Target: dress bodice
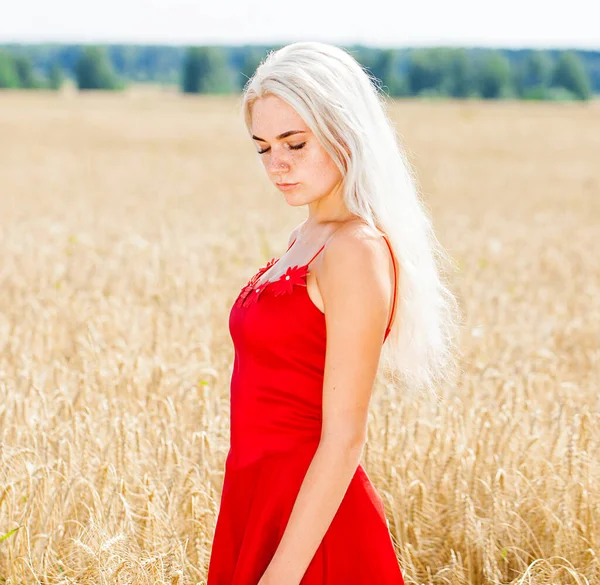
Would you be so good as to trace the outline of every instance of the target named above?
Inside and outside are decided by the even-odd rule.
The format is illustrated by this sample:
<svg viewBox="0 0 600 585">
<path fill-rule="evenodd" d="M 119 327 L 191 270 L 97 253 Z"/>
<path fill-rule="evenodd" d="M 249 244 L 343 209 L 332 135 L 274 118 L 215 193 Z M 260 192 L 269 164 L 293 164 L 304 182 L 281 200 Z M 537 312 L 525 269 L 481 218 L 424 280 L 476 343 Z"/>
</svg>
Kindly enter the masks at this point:
<svg viewBox="0 0 600 585">
<path fill-rule="evenodd" d="M 322 392 L 325 366 L 326 332 L 325 314 L 313 303 L 307 292 L 306 279 L 310 264 L 325 247 L 324 244 L 306 265 L 290 267 L 274 281 L 257 284 L 260 277 L 279 260 L 274 257 L 250 279 L 240 292 L 230 312 L 229 328 L 234 346 L 235 354 L 230 390 L 230 448 L 226 466 L 238 468 L 270 454 L 292 449 L 304 443 L 318 444 L 321 432 Z M 393 316 L 393 310 L 383 340 L 388 336 Z"/>
</svg>

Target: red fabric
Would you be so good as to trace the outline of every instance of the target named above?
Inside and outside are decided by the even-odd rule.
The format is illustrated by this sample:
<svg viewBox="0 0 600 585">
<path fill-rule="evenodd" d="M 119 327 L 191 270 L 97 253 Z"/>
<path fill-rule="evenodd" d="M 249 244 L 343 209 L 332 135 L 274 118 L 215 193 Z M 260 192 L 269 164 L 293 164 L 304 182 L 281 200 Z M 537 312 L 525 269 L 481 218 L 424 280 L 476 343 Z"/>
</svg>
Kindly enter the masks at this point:
<svg viewBox="0 0 600 585">
<path fill-rule="evenodd" d="M 230 312 L 229 327 L 235 350 L 230 397 L 230 443 L 218 516 L 212 546 L 207 585 L 256 585 L 269 563 L 283 534 L 303 479 L 319 442 L 326 341 L 325 316 L 307 295 L 306 280 L 309 265 L 323 248 L 306 265 L 291 267 L 276 280 L 257 286 L 259 277 L 278 260 L 273 259 L 255 275 L 241 291 Z M 387 522 L 383 502 L 360 464 L 336 513 L 302 580 L 300 585 L 404 585 Z"/>
</svg>

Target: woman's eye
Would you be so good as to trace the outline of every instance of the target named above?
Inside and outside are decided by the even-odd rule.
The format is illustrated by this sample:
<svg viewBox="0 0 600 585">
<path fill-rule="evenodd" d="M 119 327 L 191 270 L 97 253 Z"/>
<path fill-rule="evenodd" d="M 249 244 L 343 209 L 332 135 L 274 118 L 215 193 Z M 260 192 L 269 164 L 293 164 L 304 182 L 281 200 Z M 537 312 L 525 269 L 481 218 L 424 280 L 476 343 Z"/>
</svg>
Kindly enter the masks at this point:
<svg viewBox="0 0 600 585">
<path fill-rule="evenodd" d="M 289 145 L 289 148 L 293 150 L 298 150 L 304 147 L 306 143 L 307 142 L 303 142 L 303 143 L 296 145 Z M 258 154 L 263 154 L 269 151 L 271 149 L 269 148 L 262 150 L 258 151 L 257 150 Z"/>
</svg>

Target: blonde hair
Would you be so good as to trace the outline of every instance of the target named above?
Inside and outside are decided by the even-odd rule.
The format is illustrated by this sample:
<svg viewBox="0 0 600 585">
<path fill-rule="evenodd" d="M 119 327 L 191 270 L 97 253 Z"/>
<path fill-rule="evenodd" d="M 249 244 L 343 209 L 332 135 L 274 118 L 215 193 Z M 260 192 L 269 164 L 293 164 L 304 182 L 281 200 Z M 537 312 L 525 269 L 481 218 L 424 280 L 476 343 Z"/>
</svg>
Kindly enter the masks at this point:
<svg viewBox="0 0 600 585">
<path fill-rule="evenodd" d="M 360 217 L 369 225 L 386 233 L 398 263 L 396 304 L 394 322 L 382 351 L 382 363 L 395 380 L 400 381 L 408 391 L 423 390 L 436 394 L 436 386 L 448 381 L 456 359 L 455 336 L 459 326 L 460 314 L 457 301 L 444 282 L 442 270 L 450 264 L 450 258 L 435 237 L 431 222 L 417 191 L 415 176 L 384 107 L 385 96 L 381 94 L 377 81 L 345 49 L 319 42 L 297 42 L 268 53 L 244 87 L 242 113 L 247 129 L 251 133 L 251 108 L 255 100 L 269 94 L 277 96 L 291 106 L 302 118 L 335 162 L 344 177 L 343 200 L 349 211 Z"/>
</svg>

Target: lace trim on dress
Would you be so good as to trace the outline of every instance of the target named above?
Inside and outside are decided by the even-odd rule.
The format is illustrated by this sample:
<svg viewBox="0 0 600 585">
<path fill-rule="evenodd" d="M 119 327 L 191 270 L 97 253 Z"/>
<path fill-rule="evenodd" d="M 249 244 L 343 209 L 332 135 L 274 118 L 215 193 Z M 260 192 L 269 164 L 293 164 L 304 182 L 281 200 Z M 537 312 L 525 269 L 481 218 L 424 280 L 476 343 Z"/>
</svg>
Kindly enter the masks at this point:
<svg viewBox="0 0 600 585">
<path fill-rule="evenodd" d="M 260 277 L 276 263 L 280 260 L 276 257 L 274 257 L 252 277 L 240 292 L 234 304 L 237 307 L 247 307 L 253 304 L 257 301 L 264 291 L 268 289 L 273 292 L 275 296 L 292 293 L 294 286 L 307 286 L 306 277 L 309 271 L 308 268 L 314 259 L 324 248 L 325 243 L 307 264 L 299 266 L 297 265 L 288 267 L 286 271 L 280 275 L 278 279 L 271 281 L 267 281 L 256 286 Z M 389 334 L 395 311 L 396 299 L 397 292 L 396 287 L 397 273 L 396 264 L 390 243 L 384 234 L 384 238 L 392 256 L 392 260 L 394 269 L 394 290 L 391 315 L 385 333 L 385 338 Z M 295 238 L 288 248 L 288 252 L 296 240 Z"/>
<path fill-rule="evenodd" d="M 258 281 L 263 274 L 279 261 L 279 258 L 274 257 L 252 277 L 240 292 L 234 304 L 236 306 L 246 307 L 255 303 L 264 291 L 268 289 L 273 292 L 275 296 L 292 293 L 294 286 L 307 286 L 306 281 L 306 277 L 309 271 L 308 268 L 311 263 L 325 246 L 323 245 L 308 263 L 300 266 L 289 266 L 285 272 L 279 276 L 276 280 L 264 282 L 257 286 Z M 292 247 L 296 240 L 295 238 L 288 250 Z"/>
</svg>

